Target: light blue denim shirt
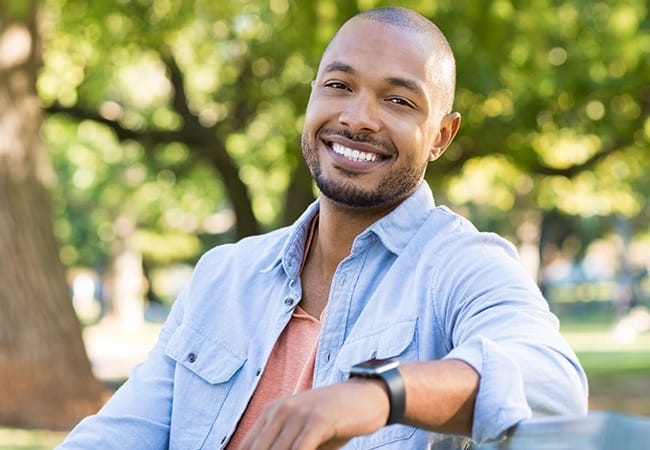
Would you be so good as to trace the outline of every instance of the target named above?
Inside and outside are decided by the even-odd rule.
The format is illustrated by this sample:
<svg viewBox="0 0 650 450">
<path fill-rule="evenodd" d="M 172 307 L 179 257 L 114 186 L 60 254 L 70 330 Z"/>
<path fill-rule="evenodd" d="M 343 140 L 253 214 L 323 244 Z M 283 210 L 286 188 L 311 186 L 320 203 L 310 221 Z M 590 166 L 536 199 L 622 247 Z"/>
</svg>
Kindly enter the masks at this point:
<svg viewBox="0 0 650 450">
<path fill-rule="evenodd" d="M 444 207 L 436 207 L 429 187 L 424 182 L 417 191 L 390 213 L 356 237 L 350 255 L 340 263 L 334 275 L 316 357 L 313 384 L 317 387 L 346 380 L 351 365 L 372 358 L 396 358 L 403 362 L 453 358 L 464 360 L 480 373 L 480 385 L 476 401 L 472 438 L 478 442 L 496 438 L 516 423 L 533 415 L 586 413 L 587 381 L 576 357 L 558 331 L 558 323 L 533 281 L 520 265 L 514 247 L 495 234 L 478 232 L 469 222 Z M 301 298 L 300 265 L 311 218 L 318 212 L 319 204 L 315 201 L 293 226 L 212 249 L 201 258 L 186 289 L 180 294 L 149 358 L 133 370 L 130 377 L 98 414 L 82 420 L 59 449 L 217 449 L 225 447 L 259 381 L 272 348 Z M 345 449 L 425 449 L 445 436 L 397 424 L 349 441 Z"/>
</svg>

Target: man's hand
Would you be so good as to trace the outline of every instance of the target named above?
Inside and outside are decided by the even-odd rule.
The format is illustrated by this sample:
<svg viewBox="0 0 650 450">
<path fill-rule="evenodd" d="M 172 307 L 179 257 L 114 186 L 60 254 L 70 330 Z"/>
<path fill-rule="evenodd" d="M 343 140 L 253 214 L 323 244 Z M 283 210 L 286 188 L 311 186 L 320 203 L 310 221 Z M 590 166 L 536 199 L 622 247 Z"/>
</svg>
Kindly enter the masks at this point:
<svg viewBox="0 0 650 450">
<path fill-rule="evenodd" d="M 381 380 L 352 379 L 348 381 L 307 391 L 269 403 L 248 433 L 241 450 L 321 450 L 338 449 L 353 437 L 372 433 L 385 425 L 389 411 L 389 399 Z"/>
</svg>

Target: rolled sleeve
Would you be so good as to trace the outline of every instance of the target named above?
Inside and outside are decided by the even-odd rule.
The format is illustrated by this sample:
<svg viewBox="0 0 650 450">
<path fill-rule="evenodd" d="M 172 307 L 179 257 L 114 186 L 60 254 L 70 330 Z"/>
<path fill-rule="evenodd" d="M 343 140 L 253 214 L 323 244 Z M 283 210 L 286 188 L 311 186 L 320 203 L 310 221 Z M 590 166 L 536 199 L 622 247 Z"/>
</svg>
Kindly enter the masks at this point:
<svg viewBox="0 0 650 450">
<path fill-rule="evenodd" d="M 571 414 L 584 414 L 587 410 L 587 382 L 585 374 L 575 354 L 559 331 L 559 323 L 533 281 L 517 261 L 516 254 L 509 244 L 491 234 L 478 239 L 468 237 L 450 258 L 449 268 L 434 292 L 440 303 L 441 328 L 449 342 L 445 359 L 460 359 L 471 365 L 481 375 L 475 403 L 472 436 L 475 441 L 480 442 L 497 439 L 518 422 L 536 416 Z"/>
<path fill-rule="evenodd" d="M 474 409 L 474 421 L 472 431 L 472 439 L 477 442 L 499 439 L 507 430 L 521 421 L 532 417 L 532 411 L 527 401 L 524 386 L 524 379 L 518 364 L 495 343 L 483 337 L 478 337 L 452 350 L 445 359 L 456 359 L 464 361 L 473 367 L 480 375 L 479 389 L 476 397 Z"/>
</svg>

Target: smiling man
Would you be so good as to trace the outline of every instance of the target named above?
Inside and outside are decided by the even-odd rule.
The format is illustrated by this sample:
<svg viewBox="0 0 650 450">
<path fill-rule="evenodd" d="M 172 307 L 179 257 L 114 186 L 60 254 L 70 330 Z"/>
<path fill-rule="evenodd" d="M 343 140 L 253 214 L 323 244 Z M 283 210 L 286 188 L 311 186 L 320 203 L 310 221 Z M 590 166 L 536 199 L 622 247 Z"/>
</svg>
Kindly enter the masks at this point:
<svg viewBox="0 0 650 450">
<path fill-rule="evenodd" d="M 452 111 L 455 76 L 454 58 L 446 39 L 434 24 L 409 9 L 383 8 L 358 14 L 343 25 L 324 52 L 308 105 L 302 139 L 303 156 L 322 194 L 291 227 L 211 250 L 201 259 L 187 288 L 181 293 L 153 351 L 101 411 L 78 424 L 60 449 L 188 449 L 193 448 L 264 449 L 424 449 L 452 434 L 471 436 L 476 441 L 495 439 L 521 420 L 537 415 L 585 413 L 587 381 L 576 357 L 558 331 L 558 323 L 533 281 L 522 268 L 511 245 L 494 234 L 478 232 L 468 221 L 437 205 L 423 178 L 427 165 L 442 155 L 457 133 L 461 115 Z"/>
</svg>

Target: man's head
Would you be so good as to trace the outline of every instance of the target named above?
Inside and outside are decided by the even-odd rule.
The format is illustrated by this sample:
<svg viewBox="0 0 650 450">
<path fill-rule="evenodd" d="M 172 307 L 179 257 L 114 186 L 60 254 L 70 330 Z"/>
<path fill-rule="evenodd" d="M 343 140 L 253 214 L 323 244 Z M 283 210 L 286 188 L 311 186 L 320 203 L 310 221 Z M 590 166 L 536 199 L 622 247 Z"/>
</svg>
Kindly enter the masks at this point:
<svg viewBox="0 0 650 450">
<path fill-rule="evenodd" d="M 402 200 L 418 186 L 428 163 L 439 157 L 455 136 L 461 117 L 451 111 L 455 86 L 455 65 L 452 52 L 445 38 L 435 25 L 415 12 L 402 8 L 382 8 L 361 13 L 347 21 L 334 36 L 323 54 L 307 109 L 302 141 L 305 159 L 321 192 L 336 203 L 353 207 L 390 207 Z"/>
<path fill-rule="evenodd" d="M 437 67 L 429 73 L 434 79 L 436 87 L 440 90 L 438 94 L 441 101 L 446 107 L 444 108 L 448 114 L 452 110 L 455 92 L 456 75 L 455 60 L 453 52 L 445 36 L 435 24 L 425 17 L 410 9 L 401 7 L 384 7 L 362 12 L 352 17 L 348 22 L 357 19 L 364 19 L 391 25 L 408 32 L 421 33 L 427 35 L 435 47 L 435 56 Z M 324 53 L 325 54 L 337 36 L 338 31 L 330 41 Z"/>
</svg>

